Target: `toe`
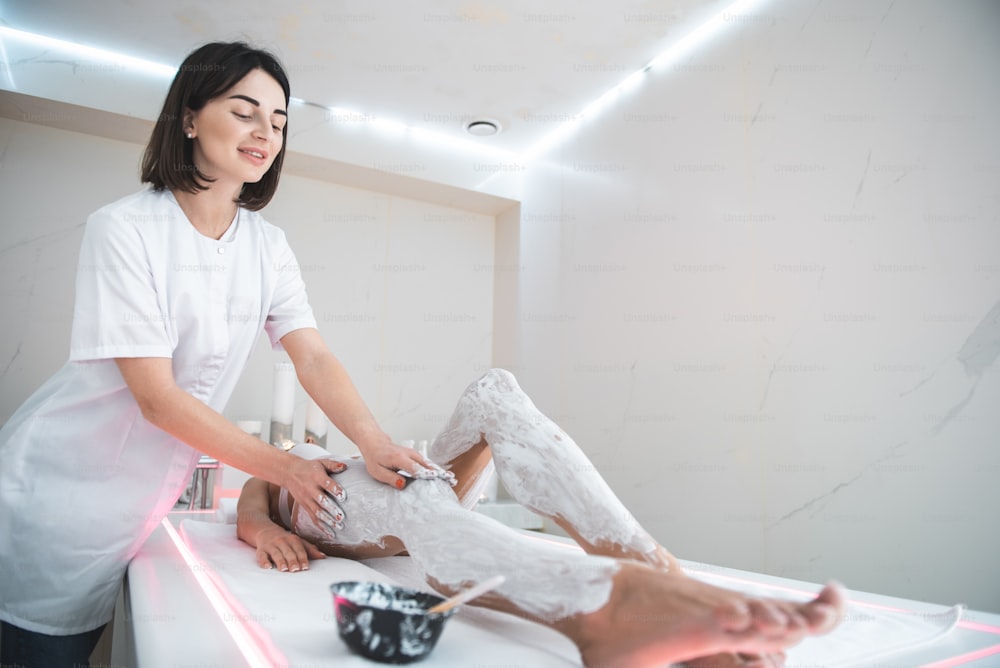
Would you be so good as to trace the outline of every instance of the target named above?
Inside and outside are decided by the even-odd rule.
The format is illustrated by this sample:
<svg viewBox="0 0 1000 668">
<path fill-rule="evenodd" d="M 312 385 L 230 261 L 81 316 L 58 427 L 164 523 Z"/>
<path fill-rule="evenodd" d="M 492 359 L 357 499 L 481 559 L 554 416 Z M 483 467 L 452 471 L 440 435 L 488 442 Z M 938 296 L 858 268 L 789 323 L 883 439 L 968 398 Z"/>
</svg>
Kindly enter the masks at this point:
<svg viewBox="0 0 1000 668">
<path fill-rule="evenodd" d="M 821 634 L 832 630 L 839 622 L 843 614 L 846 603 L 846 597 L 843 589 L 839 584 L 831 583 L 826 586 L 814 600 L 804 605 L 799 610 L 808 623 L 809 631 L 814 634 Z"/>
<path fill-rule="evenodd" d="M 759 631 L 766 635 L 773 635 L 782 631 L 787 627 L 789 621 L 787 616 L 776 602 L 765 600 L 754 600 L 750 602 L 751 612 L 754 624 Z"/>
<path fill-rule="evenodd" d="M 740 599 L 733 599 L 721 605 L 715 609 L 714 614 L 716 621 L 722 630 L 728 633 L 736 633 L 753 630 L 753 619 L 750 606 L 747 601 Z"/>
<path fill-rule="evenodd" d="M 847 593 L 843 586 L 836 582 L 829 582 L 820 593 L 816 600 L 831 606 L 839 613 L 843 612 L 846 606 L 847 600 Z"/>
<path fill-rule="evenodd" d="M 814 601 L 804 606 L 801 611 L 802 616 L 806 619 L 808 632 L 812 634 L 822 634 L 827 632 L 836 626 L 838 622 L 839 616 L 834 608 L 828 605 Z"/>
<path fill-rule="evenodd" d="M 793 633 L 805 633 L 810 631 L 811 626 L 809 620 L 802 614 L 801 609 L 803 604 L 792 601 L 777 600 L 771 602 L 780 608 L 787 620 L 785 627 L 786 630 Z"/>
</svg>

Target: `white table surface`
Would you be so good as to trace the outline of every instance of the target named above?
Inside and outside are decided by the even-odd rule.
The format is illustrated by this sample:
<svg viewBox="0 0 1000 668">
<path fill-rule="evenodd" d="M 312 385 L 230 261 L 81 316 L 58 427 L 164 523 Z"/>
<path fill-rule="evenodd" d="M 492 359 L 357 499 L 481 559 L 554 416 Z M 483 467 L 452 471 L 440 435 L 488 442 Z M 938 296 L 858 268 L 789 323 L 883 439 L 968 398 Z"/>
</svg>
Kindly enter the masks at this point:
<svg viewBox="0 0 1000 668">
<path fill-rule="evenodd" d="M 148 668 L 190 666 L 227 668 L 249 664 L 226 624 L 209 600 L 199 583 L 194 569 L 185 562 L 166 529 L 161 526 L 153 534 L 130 565 L 116 616 L 112 664 Z M 957 627 L 941 641 L 905 654 L 895 654 L 876 665 L 882 668 L 906 668 L 913 667 L 944 668 L 955 666 L 984 668 L 1000 666 L 1000 615 L 968 610 Z M 817 591 L 817 584 L 732 569 L 682 561 L 684 568 L 714 576 L 803 591 Z M 921 613 L 939 612 L 943 606 L 875 594 L 852 592 L 851 599 L 855 604 L 881 606 Z M 173 513 L 169 519 L 175 528 L 186 517 L 214 521 L 214 513 Z"/>
</svg>

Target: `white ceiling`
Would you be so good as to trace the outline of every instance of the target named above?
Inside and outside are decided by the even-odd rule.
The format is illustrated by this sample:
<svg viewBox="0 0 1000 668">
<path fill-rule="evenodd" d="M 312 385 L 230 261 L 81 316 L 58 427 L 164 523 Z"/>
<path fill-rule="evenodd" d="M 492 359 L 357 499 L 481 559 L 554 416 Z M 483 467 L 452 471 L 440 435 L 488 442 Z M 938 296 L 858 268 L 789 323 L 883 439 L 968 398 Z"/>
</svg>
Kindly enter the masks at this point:
<svg viewBox="0 0 1000 668">
<path fill-rule="evenodd" d="M 293 96 L 318 105 L 338 107 L 468 139 L 463 125 L 475 117 L 499 119 L 505 130 L 498 136 L 474 140 L 519 153 L 732 2 L 728 0 L 576 0 L 572 2 L 433 0 L 418 2 L 363 0 L 203 0 L 199 2 L 154 0 L 0 0 L 0 20 L 7 26 L 176 66 L 190 50 L 207 41 L 245 39 L 275 51 L 289 72 Z"/>
</svg>

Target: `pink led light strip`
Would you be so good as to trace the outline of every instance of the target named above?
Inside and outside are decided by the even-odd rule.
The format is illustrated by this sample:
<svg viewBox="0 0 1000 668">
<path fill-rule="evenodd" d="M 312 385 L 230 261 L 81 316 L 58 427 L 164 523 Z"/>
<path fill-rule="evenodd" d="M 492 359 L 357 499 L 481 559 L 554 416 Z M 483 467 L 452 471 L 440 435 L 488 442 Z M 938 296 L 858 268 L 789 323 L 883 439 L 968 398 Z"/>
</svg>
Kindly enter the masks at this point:
<svg viewBox="0 0 1000 668">
<path fill-rule="evenodd" d="M 256 624 L 242 606 L 237 602 L 208 575 L 208 566 L 198 559 L 173 527 L 168 518 L 164 518 L 161 523 L 165 531 L 172 541 L 214 609 L 232 637 L 237 647 L 252 668 L 270 668 L 277 665 L 289 665 L 288 661 L 272 642 L 267 633 Z"/>
<path fill-rule="evenodd" d="M 923 665 L 921 668 L 949 668 L 990 656 L 1000 654 L 1000 645 L 994 645 L 986 648 L 965 654 L 933 663 Z"/>
</svg>

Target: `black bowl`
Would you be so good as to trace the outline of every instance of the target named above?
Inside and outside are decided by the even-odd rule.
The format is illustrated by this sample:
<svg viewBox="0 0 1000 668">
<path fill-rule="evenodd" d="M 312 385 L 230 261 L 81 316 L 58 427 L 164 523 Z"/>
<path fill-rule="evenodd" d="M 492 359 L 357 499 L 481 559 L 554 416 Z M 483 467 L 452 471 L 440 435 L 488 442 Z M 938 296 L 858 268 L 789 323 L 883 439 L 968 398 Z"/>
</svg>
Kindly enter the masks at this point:
<svg viewBox="0 0 1000 668">
<path fill-rule="evenodd" d="M 424 658 L 432 651 L 442 633 L 445 621 L 454 614 L 455 608 L 443 613 L 428 614 L 426 610 L 445 600 L 439 596 L 385 583 L 349 581 L 330 584 L 339 635 L 352 650 L 366 657 L 380 662 L 398 664 L 414 662 Z"/>
</svg>

